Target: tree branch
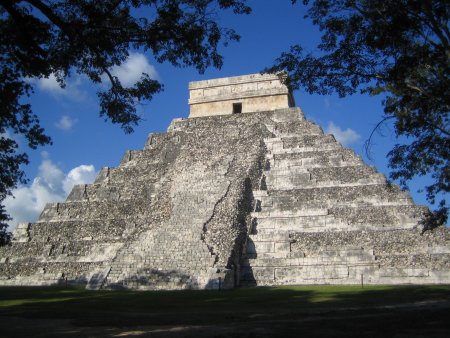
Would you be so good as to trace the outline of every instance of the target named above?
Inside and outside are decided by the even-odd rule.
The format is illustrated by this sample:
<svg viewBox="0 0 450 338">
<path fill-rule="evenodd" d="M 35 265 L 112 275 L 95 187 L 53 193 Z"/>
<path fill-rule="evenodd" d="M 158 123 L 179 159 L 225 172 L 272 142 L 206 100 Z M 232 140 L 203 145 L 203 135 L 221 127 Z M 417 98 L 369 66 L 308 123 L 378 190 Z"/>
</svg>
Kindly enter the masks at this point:
<svg viewBox="0 0 450 338">
<path fill-rule="evenodd" d="M 368 139 L 364 142 L 364 150 L 368 159 L 371 160 L 373 159 L 371 153 L 370 155 L 370 150 L 372 143 L 372 139 L 374 135 L 379 129 L 386 121 L 394 118 L 394 116 L 389 116 L 384 118 L 379 122 L 377 124 L 373 129 L 370 134 Z"/>
<path fill-rule="evenodd" d="M 43 14 L 53 23 L 61 29 L 65 29 L 66 27 L 66 23 L 51 10 L 52 9 L 42 2 L 38 0 L 22 0 L 26 2 L 27 2 L 36 8 L 40 10 L 42 14 Z"/>
<path fill-rule="evenodd" d="M 114 77 L 111 73 L 106 67 L 102 67 L 102 69 L 107 75 L 111 83 L 112 87 L 116 87 L 117 85 Z"/>
<path fill-rule="evenodd" d="M 13 4 L 13 1 L 4 0 L 0 0 L 0 4 L 3 6 L 20 28 L 19 32 L 32 48 L 30 48 L 45 58 L 47 54 L 36 42 L 30 35 L 28 31 L 28 27 L 26 27 L 24 23 L 24 19 L 22 15 Z M 24 46 L 27 47 L 29 46 Z"/>
<path fill-rule="evenodd" d="M 39 10 L 43 14 L 65 34 L 69 39 L 73 39 L 73 33 L 69 26 L 57 15 L 52 11 L 52 9 L 42 2 L 38 0 L 25 0 L 23 1 L 27 2 Z"/>
<path fill-rule="evenodd" d="M 436 21 L 435 17 L 432 12 L 431 4 L 428 2 L 430 1 L 426 1 L 421 4 L 423 4 L 424 12 L 431 25 L 431 27 L 430 27 L 437 36 L 445 47 L 447 51 L 450 47 L 449 40 L 444 36 L 440 28 L 440 24 Z"/>
</svg>

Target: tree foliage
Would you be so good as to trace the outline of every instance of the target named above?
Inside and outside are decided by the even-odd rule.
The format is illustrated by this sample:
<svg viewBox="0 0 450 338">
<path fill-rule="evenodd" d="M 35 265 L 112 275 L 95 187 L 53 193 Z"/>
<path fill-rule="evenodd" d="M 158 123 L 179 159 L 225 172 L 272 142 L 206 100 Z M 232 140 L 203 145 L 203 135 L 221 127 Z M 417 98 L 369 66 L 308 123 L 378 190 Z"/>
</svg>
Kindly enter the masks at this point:
<svg viewBox="0 0 450 338">
<path fill-rule="evenodd" d="M 29 96 L 33 94 L 33 86 L 29 78 L 43 78 L 54 75 L 61 86 L 65 87 L 65 79 L 73 73 L 84 74 L 94 83 L 101 83 L 106 74 L 110 85 L 108 90 L 99 90 L 100 116 L 120 125 L 126 133 L 132 132 L 140 119 L 136 111 L 136 103 L 145 100 L 151 100 L 153 95 L 162 90 L 162 85 L 144 72 L 139 82 L 131 87 L 125 87 L 111 72 L 112 67 L 120 65 L 126 60 L 130 50 L 137 49 L 151 53 L 158 62 L 169 62 L 175 66 L 194 66 L 200 73 L 210 66 L 221 68 L 223 60 L 218 51 L 220 44 L 233 40 L 239 40 L 239 36 L 232 30 L 220 26 L 217 21 L 217 10 L 231 9 L 235 14 L 249 14 L 250 9 L 243 0 L 64 0 L 56 1 L 30 0 L 0 0 L 0 197 L 1 203 L 18 183 L 26 182 L 21 166 L 28 163 L 28 155 L 19 151 L 17 142 L 12 135 L 17 134 L 25 137 L 30 148 L 51 143 L 51 139 L 46 135 L 28 101 Z M 0 242 L 6 235 L 6 222 L 8 215 L 0 204 Z"/>
<path fill-rule="evenodd" d="M 290 50 L 281 54 L 270 71 L 287 70 L 290 76 L 291 85 L 295 88 L 303 87 L 308 93 L 329 94 L 336 92 L 341 97 L 359 92 L 371 95 L 383 95 L 384 119 L 392 119 L 397 136 L 403 136 L 406 141 L 395 145 L 388 155 L 392 179 L 397 179 L 404 188 L 412 177 L 432 174 L 432 183 L 426 186 L 427 198 L 434 205 L 437 194 L 448 194 L 450 187 L 450 124 L 449 120 L 450 102 L 450 33 L 449 28 L 450 2 L 443 0 L 336 0 L 332 1 L 318 0 L 302 0 L 307 9 L 307 15 L 322 32 L 321 42 L 316 53 L 308 53 L 299 45 L 292 46 Z M 437 210 L 425 218 L 426 226 L 430 227 L 446 222 L 448 209 L 445 205 L 445 201 L 441 201 Z"/>
</svg>

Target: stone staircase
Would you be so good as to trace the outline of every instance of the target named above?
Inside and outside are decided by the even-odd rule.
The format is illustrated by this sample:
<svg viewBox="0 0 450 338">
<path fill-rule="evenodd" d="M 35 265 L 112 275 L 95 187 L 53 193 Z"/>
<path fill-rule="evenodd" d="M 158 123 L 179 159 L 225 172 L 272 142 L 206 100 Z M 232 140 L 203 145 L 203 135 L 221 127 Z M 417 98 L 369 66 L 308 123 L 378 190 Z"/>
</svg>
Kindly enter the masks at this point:
<svg viewBox="0 0 450 338">
<path fill-rule="evenodd" d="M 203 138 L 190 131 L 191 127 L 195 132 L 203 131 L 211 136 L 216 136 L 210 133 L 211 123 L 218 122 L 205 119 L 199 123 L 182 120 L 175 122 L 171 127 L 173 135 L 181 144 L 190 142 L 194 144 L 184 147 L 190 151 L 207 151 L 207 158 L 196 162 L 198 155 L 186 153 L 187 158 L 179 155 L 176 159 L 171 160 L 171 167 L 167 174 L 170 178 L 167 183 L 170 188 L 168 192 L 170 213 L 166 220 L 150 227 L 150 224 L 130 235 L 131 239 L 117 253 L 111 264 L 111 269 L 106 279 L 105 288 L 128 288 L 145 290 L 198 288 L 207 289 L 234 286 L 234 276 L 229 276 L 230 270 L 226 267 L 229 256 L 226 233 L 232 230 L 231 226 L 220 221 L 219 229 L 214 225 L 217 214 L 224 211 L 231 216 L 234 210 L 238 210 L 238 206 L 229 204 L 227 200 L 232 193 L 233 180 L 244 181 L 246 176 L 241 177 L 239 164 L 244 160 L 252 165 L 256 164 L 249 154 L 241 153 L 242 161 L 234 153 L 237 149 L 218 142 L 205 143 Z M 137 172 L 136 167 L 122 168 L 127 161 L 140 161 L 141 155 L 159 144 L 167 142 L 167 138 L 164 134 L 150 135 L 143 152 L 125 154 L 120 170 L 109 171 L 108 176 L 115 181 L 127 172 Z M 231 130 L 227 132 L 225 127 L 220 131 L 227 134 L 226 140 L 237 140 L 239 128 L 224 121 Z M 152 198 L 157 197 L 157 192 L 164 186 L 165 182 L 155 182 Z M 235 238 L 230 236 L 229 243 L 235 246 Z M 203 143 L 202 147 L 198 147 L 197 143 Z M 167 156 L 161 156 L 167 161 Z M 149 170 L 142 167 L 142 171 Z"/>
<path fill-rule="evenodd" d="M 297 110 L 297 115 L 286 115 L 281 119 L 273 119 L 273 124 L 268 126 L 274 137 L 264 139 L 267 150 L 265 168 L 259 190 L 252 191 L 257 204 L 252 214 L 253 224 L 247 239 L 246 252 L 241 261 L 241 285 L 329 284 L 382 283 L 389 282 L 400 276 L 410 276 L 409 282 L 415 282 L 420 277 L 431 282 L 435 281 L 429 272 L 410 270 L 406 267 L 393 266 L 389 272 L 381 266 L 373 246 L 359 245 L 337 240 L 332 245 L 319 243 L 324 233 L 331 237 L 338 233 L 353 233 L 370 232 L 370 236 L 377 236 L 377 232 L 414 231 L 426 207 L 415 206 L 409 195 L 395 186 L 387 184 L 384 176 L 365 164 L 353 151 L 344 148 L 330 135 L 324 135 L 319 127 L 305 120 L 301 112 Z M 316 235 L 317 244 L 315 250 L 305 251 L 298 248 L 306 235 Z"/>
<path fill-rule="evenodd" d="M 204 233 L 204 224 L 211 216 L 212 207 L 208 201 L 216 200 L 226 187 L 224 185 L 220 188 L 218 184 L 220 177 L 207 177 L 207 173 L 196 169 L 197 175 L 201 173 L 203 179 L 197 180 L 193 177 L 184 177 L 172 185 L 171 196 L 173 207 L 170 218 L 157 228 L 146 230 L 135 236 L 135 240 L 126 244 L 113 261 L 111 271 L 108 276 L 107 284 L 109 288 L 160 289 L 207 288 L 208 283 L 213 284 L 212 280 L 217 269 L 213 269 L 217 258 L 203 239 Z M 202 202 L 198 200 L 202 196 Z"/>
</svg>

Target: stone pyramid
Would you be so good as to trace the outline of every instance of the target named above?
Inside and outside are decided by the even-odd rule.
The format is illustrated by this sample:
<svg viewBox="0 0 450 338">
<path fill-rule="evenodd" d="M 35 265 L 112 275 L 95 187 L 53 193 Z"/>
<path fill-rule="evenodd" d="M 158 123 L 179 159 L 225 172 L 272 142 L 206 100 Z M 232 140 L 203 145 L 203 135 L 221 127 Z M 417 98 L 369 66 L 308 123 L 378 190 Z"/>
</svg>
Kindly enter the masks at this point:
<svg viewBox="0 0 450 338">
<path fill-rule="evenodd" d="M 450 283 L 450 231 L 444 227 L 421 234 L 420 219 L 427 208 L 415 205 L 408 194 L 394 185 L 387 184 L 384 176 L 365 164 L 354 152 L 341 146 L 332 135 L 325 135 L 319 126 L 305 119 L 280 75 L 253 75 L 243 76 L 190 83 L 190 118 L 173 120 L 166 133 L 150 134 L 143 150 L 127 151 L 118 168 L 103 168 L 93 184 L 75 186 L 65 202 L 46 205 L 37 223 L 21 224 L 15 231 L 13 244 L 0 248 L 0 285 L 48 285 L 62 283 L 84 285 L 88 288 L 182 289 L 187 288 L 207 289 L 262 285 L 313 284 L 395 284 Z"/>
</svg>

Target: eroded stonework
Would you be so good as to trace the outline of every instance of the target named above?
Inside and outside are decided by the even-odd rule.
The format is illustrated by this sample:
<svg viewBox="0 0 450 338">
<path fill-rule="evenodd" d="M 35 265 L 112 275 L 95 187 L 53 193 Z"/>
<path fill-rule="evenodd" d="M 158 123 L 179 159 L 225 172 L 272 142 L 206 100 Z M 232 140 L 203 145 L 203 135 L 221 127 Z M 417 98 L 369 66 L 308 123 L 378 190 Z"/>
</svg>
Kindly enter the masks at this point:
<svg viewBox="0 0 450 338">
<path fill-rule="evenodd" d="M 0 248 L 0 285 L 46 285 L 60 283 L 80 284 L 92 289 L 107 288 L 162 289 L 207 288 L 228 288 L 240 285 L 339 284 L 371 283 L 375 284 L 450 283 L 450 231 L 445 227 L 421 235 L 419 220 L 427 208 L 414 205 L 409 195 L 394 185 L 388 185 L 384 176 L 365 164 L 353 151 L 344 148 L 330 135 L 325 135 L 319 126 L 307 120 L 297 107 L 244 114 L 233 114 L 174 120 L 166 133 L 150 135 L 143 150 L 126 152 L 118 168 L 103 168 L 94 184 L 76 186 L 65 202 L 47 205 L 36 223 L 20 225 L 10 246 Z"/>
</svg>

